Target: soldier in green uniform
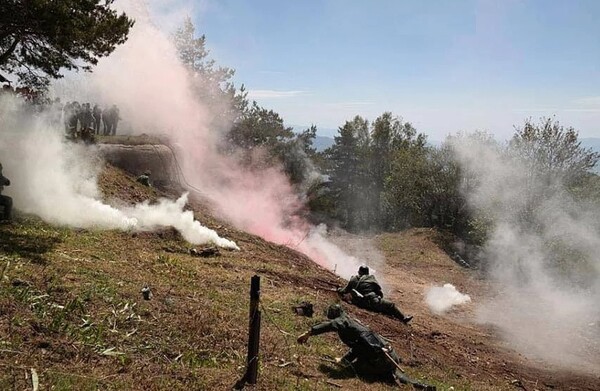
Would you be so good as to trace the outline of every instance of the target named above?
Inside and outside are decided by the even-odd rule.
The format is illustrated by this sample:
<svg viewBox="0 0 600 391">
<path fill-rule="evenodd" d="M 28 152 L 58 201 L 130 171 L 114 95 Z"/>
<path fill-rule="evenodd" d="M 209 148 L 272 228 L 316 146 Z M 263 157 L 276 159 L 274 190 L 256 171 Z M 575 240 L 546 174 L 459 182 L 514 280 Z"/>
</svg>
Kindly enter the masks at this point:
<svg viewBox="0 0 600 391">
<path fill-rule="evenodd" d="M 363 264 L 358 270 L 358 275 L 352 276 L 345 288 L 340 288 L 336 291 L 341 295 L 351 294 L 352 299 L 352 303 L 361 308 L 389 315 L 400 320 L 406 324 L 412 320 L 413 316 L 405 316 L 397 307 L 393 302 L 383 298 L 383 293 L 380 285 L 374 276 L 370 274 L 369 268 Z"/>
<path fill-rule="evenodd" d="M 5 186 L 10 186 L 10 180 L 2 175 L 2 165 L 0 162 L 0 204 L 3 208 L 3 213 L 2 220 L 11 220 L 12 202 L 12 198 L 1 194 Z"/>
<path fill-rule="evenodd" d="M 399 382 L 403 384 L 412 384 L 415 388 L 435 391 L 435 387 L 423 384 L 409 378 L 400 370 L 399 365 L 401 361 L 394 349 L 380 336 L 347 315 L 340 305 L 334 304 L 327 308 L 327 316 L 329 320 L 315 325 L 308 331 L 300 335 L 297 340 L 300 345 L 308 341 L 309 337 L 329 332 L 336 332 L 343 343 L 351 349 L 341 358 L 335 358 L 336 363 L 351 365 L 355 372 L 359 375 L 374 377 L 389 381 Z"/>
<path fill-rule="evenodd" d="M 145 186 L 150 187 L 151 187 L 150 176 L 151 175 L 150 171 L 145 171 L 143 174 L 137 177 L 137 182 L 140 183 Z"/>
</svg>

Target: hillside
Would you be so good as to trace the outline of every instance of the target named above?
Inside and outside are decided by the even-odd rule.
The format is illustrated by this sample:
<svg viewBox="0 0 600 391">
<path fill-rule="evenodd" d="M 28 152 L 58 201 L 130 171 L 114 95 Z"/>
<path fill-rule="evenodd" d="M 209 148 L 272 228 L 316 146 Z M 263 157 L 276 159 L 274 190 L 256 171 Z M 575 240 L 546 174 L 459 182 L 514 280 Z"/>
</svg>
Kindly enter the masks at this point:
<svg viewBox="0 0 600 391">
<path fill-rule="evenodd" d="M 391 385 L 365 382 L 336 367 L 325 358 L 339 356 L 346 351 L 334 335 L 315 337 L 305 346 L 296 345 L 294 338 L 321 318 L 323 309 L 338 298 L 330 289 L 343 281 L 299 253 L 236 230 L 210 216 L 198 199 L 190 205 L 199 221 L 240 245 L 241 251 L 221 251 L 219 256 L 203 258 L 190 255 L 191 246 L 169 228 L 151 233 L 132 233 L 116 231 L 77 230 L 51 226 L 32 216 L 18 215 L 15 222 L 0 227 L 0 390 L 31 389 L 32 368 L 38 376 L 41 389 L 66 390 L 176 390 L 229 389 L 244 372 L 246 353 L 249 280 L 254 273 L 262 276 L 262 299 L 261 366 L 258 390 L 394 389 Z M 386 262 L 377 271 L 384 278 L 391 297 L 408 313 L 416 316 L 410 326 L 345 305 L 351 314 L 390 340 L 404 360 L 408 374 L 437 385 L 442 390 L 520 390 L 599 390 L 600 378 L 547 369 L 542 363 L 531 362 L 503 346 L 495 332 L 467 321 L 474 308 L 468 305 L 444 317 L 430 314 L 423 302 L 423 289 L 434 283 L 450 282 L 473 297 L 475 302 L 487 293 L 483 280 L 454 264 L 436 243 L 441 239 L 436 232 L 422 229 L 367 238 L 344 235 L 335 239 L 348 249 L 365 250 L 364 258 L 369 259 L 370 243 L 384 254 Z M 177 196 L 141 186 L 125 172 L 107 165 L 99 182 L 107 201 L 131 203 Z M 304 299 L 316 305 L 315 319 L 295 316 L 289 308 Z M 147 284 L 154 294 L 150 301 L 143 300 L 140 291 Z"/>
</svg>

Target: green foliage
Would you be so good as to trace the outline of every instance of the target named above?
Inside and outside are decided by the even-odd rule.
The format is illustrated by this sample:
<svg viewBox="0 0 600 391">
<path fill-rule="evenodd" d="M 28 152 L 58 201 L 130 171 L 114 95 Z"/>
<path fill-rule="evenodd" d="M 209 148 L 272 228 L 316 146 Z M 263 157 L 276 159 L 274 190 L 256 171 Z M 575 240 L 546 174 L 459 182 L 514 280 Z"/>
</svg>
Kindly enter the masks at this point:
<svg viewBox="0 0 600 391">
<path fill-rule="evenodd" d="M 294 136 L 292 128 L 285 126 L 283 120 L 278 113 L 264 108 L 253 102 L 250 108 L 243 113 L 240 120 L 232 129 L 229 134 L 228 145 L 232 145 L 247 150 L 263 147 L 275 154 L 281 151 L 283 144 L 290 142 Z"/>
<path fill-rule="evenodd" d="M 345 228 L 354 229 L 358 225 L 362 225 L 356 220 L 361 220 L 360 215 L 361 211 L 368 213 L 367 208 L 361 209 L 359 205 L 367 203 L 370 196 L 364 179 L 368 172 L 367 167 L 368 161 L 365 154 L 367 150 L 365 146 L 369 144 L 368 122 L 357 115 L 352 121 L 347 121 L 339 130 L 339 135 L 335 137 L 335 144 L 325 152 L 330 162 L 331 194 L 335 210 L 335 216 Z"/>
<path fill-rule="evenodd" d="M 539 124 L 532 123 L 531 119 L 526 120 L 523 128 L 517 128 L 515 133 L 509 145 L 510 152 L 521 160 L 529 169 L 531 175 L 542 177 L 546 180 L 559 180 L 568 186 L 579 182 L 595 166 L 600 159 L 600 153 L 582 147 L 578 137 L 578 132 L 571 127 L 565 128 L 556 120 L 549 118 L 542 118 Z"/>
<path fill-rule="evenodd" d="M 61 78 L 61 69 L 74 70 L 82 69 L 88 71 L 97 63 L 100 57 L 108 56 L 116 46 L 125 42 L 129 31 L 134 22 L 124 14 L 119 14 L 110 8 L 114 0 L 64 0 L 60 1 L 48 0 L 14 0 L 0 2 L 0 70 L 17 75 L 21 84 L 40 89 L 46 88 L 51 78 Z"/>
<path fill-rule="evenodd" d="M 517 128 L 515 133 L 509 144 L 506 152 L 509 158 L 514 159 L 525 168 L 520 191 L 522 200 L 516 207 L 519 218 L 519 223 L 528 229 L 538 230 L 545 224 L 541 218 L 547 214 L 547 208 L 551 208 L 551 199 L 555 199 L 559 195 L 577 191 L 580 196 L 588 192 L 584 186 L 594 185 L 589 179 L 591 170 L 600 159 L 600 153 L 581 147 L 577 132 L 572 127 L 566 128 L 560 125 L 559 121 L 549 118 L 541 118 L 539 125 L 527 120 L 522 128 Z"/>
<path fill-rule="evenodd" d="M 182 63 L 190 72 L 195 94 L 204 104 L 209 106 L 211 112 L 217 114 L 217 119 L 226 122 L 234 121 L 247 107 L 246 93 L 243 84 L 238 92 L 231 80 L 235 72 L 232 68 L 217 66 L 215 61 L 209 57 L 210 52 L 207 48 L 205 35 L 196 38 L 196 30 L 190 17 L 186 17 L 180 28 L 174 33 L 172 38 Z M 223 125 L 217 121 L 217 125 Z"/>
<path fill-rule="evenodd" d="M 387 111 L 371 123 L 358 115 L 339 129 L 339 134 L 335 139 L 335 143 L 326 153 L 330 163 L 328 167 L 332 182 L 330 196 L 335 206 L 335 215 L 345 228 L 353 230 L 380 228 L 389 229 L 402 220 L 397 205 L 404 203 L 398 181 L 407 172 L 396 172 L 407 165 L 400 163 L 401 157 L 406 157 L 413 149 L 417 151 L 425 148 L 425 136 L 417 133 L 410 123 L 405 123 Z"/>
</svg>

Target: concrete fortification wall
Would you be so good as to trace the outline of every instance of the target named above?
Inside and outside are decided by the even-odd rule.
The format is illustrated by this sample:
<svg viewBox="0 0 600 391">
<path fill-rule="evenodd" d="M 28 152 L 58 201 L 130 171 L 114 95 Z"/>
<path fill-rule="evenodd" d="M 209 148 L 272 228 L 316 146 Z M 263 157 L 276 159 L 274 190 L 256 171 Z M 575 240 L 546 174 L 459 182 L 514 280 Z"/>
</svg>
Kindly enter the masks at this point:
<svg viewBox="0 0 600 391">
<path fill-rule="evenodd" d="M 124 144 L 100 144 L 99 148 L 106 161 L 113 165 L 122 169 L 131 174 L 136 176 L 140 175 L 146 171 L 150 171 L 153 183 L 165 185 L 178 182 L 178 166 L 173 152 L 168 146 L 159 144 L 126 145 Z"/>
</svg>

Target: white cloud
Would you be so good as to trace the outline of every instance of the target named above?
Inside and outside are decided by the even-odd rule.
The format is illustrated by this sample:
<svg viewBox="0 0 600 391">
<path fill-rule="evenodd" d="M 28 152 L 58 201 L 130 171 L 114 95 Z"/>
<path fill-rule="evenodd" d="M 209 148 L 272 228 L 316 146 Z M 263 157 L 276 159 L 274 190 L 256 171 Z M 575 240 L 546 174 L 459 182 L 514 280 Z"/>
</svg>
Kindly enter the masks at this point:
<svg viewBox="0 0 600 391">
<path fill-rule="evenodd" d="M 585 97 L 579 98 L 573 101 L 574 106 L 578 108 L 589 109 L 593 109 L 595 108 L 600 109 L 600 96 L 588 96 L 590 97 Z"/>
<path fill-rule="evenodd" d="M 294 97 L 307 94 L 306 91 L 296 90 L 287 91 L 269 90 L 248 90 L 248 97 L 251 99 L 272 99 L 287 98 Z"/>
<path fill-rule="evenodd" d="M 348 102 L 341 102 L 329 104 L 331 106 L 341 108 L 352 108 L 358 106 L 365 106 L 374 105 L 375 103 L 371 101 L 350 101 Z"/>
</svg>

